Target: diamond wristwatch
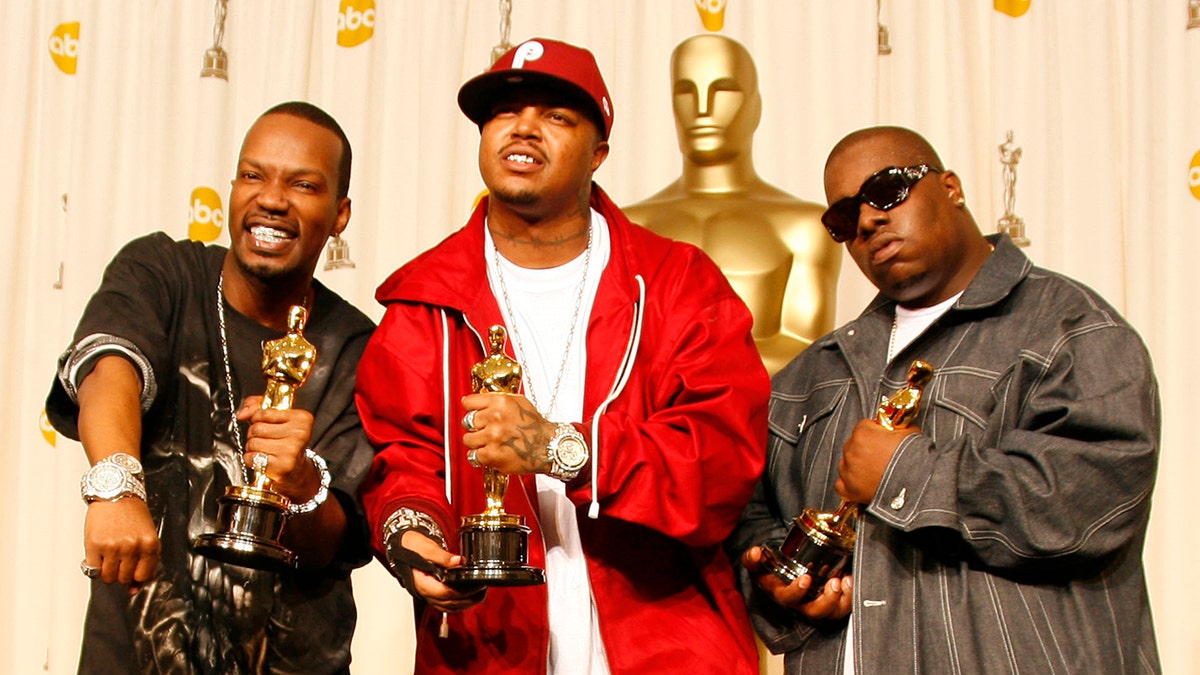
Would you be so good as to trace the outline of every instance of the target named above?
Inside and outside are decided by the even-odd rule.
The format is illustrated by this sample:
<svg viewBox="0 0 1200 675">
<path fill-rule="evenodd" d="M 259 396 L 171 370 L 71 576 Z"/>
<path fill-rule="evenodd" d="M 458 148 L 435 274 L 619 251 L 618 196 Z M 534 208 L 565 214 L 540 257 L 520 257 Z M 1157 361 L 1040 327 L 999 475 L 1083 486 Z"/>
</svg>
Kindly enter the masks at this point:
<svg viewBox="0 0 1200 675">
<path fill-rule="evenodd" d="M 574 479 L 587 463 L 590 453 L 584 437 L 573 425 L 566 423 L 560 423 L 557 427 L 555 434 L 547 444 L 547 453 L 552 466 L 547 474 L 564 482 Z"/>
<path fill-rule="evenodd" d="M 125 453 L 115 453 L 100 460 L 82 476 L 80 489 L 82 498 L 87 504 L 99 500 L 114 502 L 125 497 L 133 496 L 145 501 L 146 495 L 142 466 L 137 459 Z"/>
</svg>

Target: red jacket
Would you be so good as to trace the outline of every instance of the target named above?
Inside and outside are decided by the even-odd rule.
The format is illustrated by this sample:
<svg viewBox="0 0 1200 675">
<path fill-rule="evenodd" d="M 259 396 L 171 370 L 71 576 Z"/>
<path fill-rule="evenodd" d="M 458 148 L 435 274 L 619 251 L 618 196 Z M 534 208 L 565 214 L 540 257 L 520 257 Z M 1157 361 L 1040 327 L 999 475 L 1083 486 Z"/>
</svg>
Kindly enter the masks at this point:
<svg viewBox="0 0 1200 675">
<path fill-rule="evenodd" d="M 613 246 L 588 323 L 584 422 L 577 425 L 592 450 L 592 462 L 567 488 L 567 496 L 578 506 L 579 526 L 608 660 L 613 673 L 758 673 L 757 656 L 743 602 L 734 585 L 731 564 L 720 547 L 746 505 L 764 465 L 769 380 L 750 336 L 751 316 L 716 266 L 697 248 L 656 235 L 630 222 L 598 187 L 592 186 L 592 204 L 608 221 Z M 437 521 L 455 551 L 459 518 L 485 510 L 482 472 L 469 466 L 461 439 L 462 396 L 470 393 L 470 366 L 486 357 L 486 330 L 503 319 L 486 277 L 483 226 L 486 202 L 480 204 L 467 226 L 396 271 L 376 292 L 387 311 L 361 359 L 357 380 L 358 408 L 368 435 L 380 450 L 361 494 L 377 552 L 382 557 L 381 525 L 401 505 L 423 511 Z M 450 615 L 450 637 L 437 638 L 441 615 L 417 602 L 417 672 L 544 673 L 549 643 L 546 586 L 489 589 L 486 600 L 468 611 Z M 511 482 L 504 507 L 530 525 L 529 564 L 545 567 L 533 476 Z"/>
</svg>

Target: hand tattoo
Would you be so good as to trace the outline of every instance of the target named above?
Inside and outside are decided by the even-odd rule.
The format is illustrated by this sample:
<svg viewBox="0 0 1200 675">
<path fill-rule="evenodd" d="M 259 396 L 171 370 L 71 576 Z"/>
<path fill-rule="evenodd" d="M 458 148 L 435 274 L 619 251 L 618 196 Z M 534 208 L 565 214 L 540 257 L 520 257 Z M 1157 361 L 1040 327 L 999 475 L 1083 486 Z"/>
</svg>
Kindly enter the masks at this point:
<svg viewBox="0 0 1200 675">
<path fill-rule="evenodd" d="M 504 446 L 510 448 L 519 459 L 522 467 L 522 473 L 545 473 L 550 469 L 551 465 L 547 451 L 547 447 L 552 437 L 552 425 L 548 425 L 535 411 L 528 411 L 521 409 L 521 422 L 517 425 L 517 434 L 503 442 Z"/>
</svg>

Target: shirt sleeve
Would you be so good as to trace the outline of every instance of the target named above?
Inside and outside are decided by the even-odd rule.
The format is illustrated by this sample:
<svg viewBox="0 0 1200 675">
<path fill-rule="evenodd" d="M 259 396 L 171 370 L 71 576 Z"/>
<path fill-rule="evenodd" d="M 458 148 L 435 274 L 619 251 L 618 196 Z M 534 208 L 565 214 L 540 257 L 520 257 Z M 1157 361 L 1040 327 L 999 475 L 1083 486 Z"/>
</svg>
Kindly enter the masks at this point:
<svg viewBox="0 0 1200 675">
<path fill-rule="evenodd" d="M 140 373 L 143 381 L 141 404 L 143 413 L 153 405 L 169 356 L 168 333 L 174 304 L 179 292 L 181 266 L 172 240 L 162 232 L 130 241 L 113 259 L 106 268 L 99 288 L 89 301 L 77 326 L 72 343 L 59 358 L 57 373 L 47 400 L 47 413 L 55 429 L 71 438 L 77 439 L 77 388 L 94 366 L 97 359 L 107 355 L 118 355 L 130 361 Z"/>
<path fill-rule="evenodd" d="M 987 417 L 982 434 L 939 435 L 937 441 L 923 434 L 910 436 L 897 448 L 869 511 L 894 527 L 936 539 L 939 546 L 965 547 L 963 554 L 993 568 L 1041 574 L 1104 561 L 1144 536 L 1157 464 L 1160 418 L 1157 387 L 1148 354 L 1135 332 L 1122 324 L 1078 332 L 1063 338 L 1061 348 L 1047 358 L 1028 353 L 992 387 L 999 402 Z"/>
</svg>

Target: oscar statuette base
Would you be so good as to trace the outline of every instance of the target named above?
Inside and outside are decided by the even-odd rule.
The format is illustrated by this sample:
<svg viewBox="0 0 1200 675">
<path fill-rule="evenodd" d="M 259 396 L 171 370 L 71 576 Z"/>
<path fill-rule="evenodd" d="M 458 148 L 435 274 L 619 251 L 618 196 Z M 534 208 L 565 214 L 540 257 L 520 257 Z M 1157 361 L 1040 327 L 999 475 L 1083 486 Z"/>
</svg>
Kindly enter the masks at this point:
<svg viewBox="0 0 1200 675">
<path fill-rule="evenodd" d="M 816 598 L 828 580 L 842 576 L 845 567 L 853 552 L 855 536 L 852 521 L 836 521 L 831 518 L 835 512 L 822 512 L 811 508 L 805 510 L 793 520 L 783 543 L 778 547 L 771 544 L 762 544 L 765 565 L 784 582 L 791 583 L 804 574 L 812 577 L 812 583 L 806 596 L 806 601 Z"/>
<path fill-rule="evenodd" d="M 278 541 L 287 517 L 288 500 L 274 492 L 247 485 L 229 487 L 219 500 L 218 513 L 218 531 L 201 535 L 194 541 L 194 548 L 198 553 L 221 562 L 257 569 L 275 571 L 295 569 L 297 556 Z"/>
<path fill-rule="evenodd" d="M 524 525 L 520 516 L 509 514 L 479 514 L 463 518 L 460 530 L 461 552 L 467 562 L 464 567 L 446 570 L 445 583 L 452 586 L 516 586 L 535 585 L 545 583 L 544 570 L 527 565 L 529 528 Z"/>
</svg>

